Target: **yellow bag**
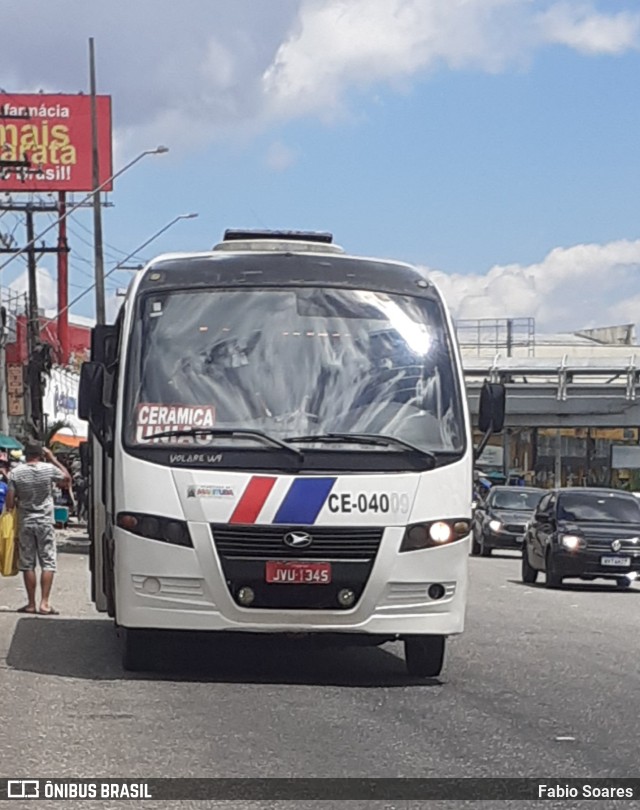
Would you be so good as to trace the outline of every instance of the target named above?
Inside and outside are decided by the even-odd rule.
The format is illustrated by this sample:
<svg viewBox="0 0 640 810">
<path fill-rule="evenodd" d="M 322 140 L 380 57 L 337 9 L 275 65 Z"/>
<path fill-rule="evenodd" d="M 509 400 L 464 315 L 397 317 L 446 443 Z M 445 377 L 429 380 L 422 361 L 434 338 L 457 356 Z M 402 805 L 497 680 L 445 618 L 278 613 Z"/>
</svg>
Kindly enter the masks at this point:
<svg viewBox="0 0 640 810">
<path fill-rule="evenodd" d="M 0 516 L 0 575 L 7 577 L 18 575 L 18 549 L 17 536 L 18 524 L 17 511 L 15 508 L 10 511 L 4 511 Z"/>
</svg>

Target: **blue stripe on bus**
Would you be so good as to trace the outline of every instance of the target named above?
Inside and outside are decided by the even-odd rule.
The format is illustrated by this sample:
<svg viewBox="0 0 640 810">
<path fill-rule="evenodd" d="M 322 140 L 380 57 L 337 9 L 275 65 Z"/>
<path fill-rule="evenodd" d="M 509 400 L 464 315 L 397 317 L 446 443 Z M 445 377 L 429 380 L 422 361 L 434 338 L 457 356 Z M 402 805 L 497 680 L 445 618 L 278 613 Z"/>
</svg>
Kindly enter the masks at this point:
<svg viewBox="0 0 640 810">
<path fill-rule="evenodd" d="M 335 477 L 327 478 L 312 477 L 314 478 L 299 478 L 294 481 L 289 489 L 272 522 L 276 524 L 300 524 L 309 525 L 313 524 L 325 503 L 334 484 L 337 479 Z"/>
</svg>

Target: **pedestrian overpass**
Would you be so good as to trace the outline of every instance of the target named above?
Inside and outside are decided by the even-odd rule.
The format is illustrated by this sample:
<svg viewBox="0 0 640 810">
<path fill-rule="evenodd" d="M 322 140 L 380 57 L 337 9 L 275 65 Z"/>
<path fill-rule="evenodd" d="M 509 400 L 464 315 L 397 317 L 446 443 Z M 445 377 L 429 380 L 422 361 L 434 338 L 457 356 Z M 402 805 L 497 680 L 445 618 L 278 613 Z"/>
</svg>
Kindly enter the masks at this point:
<svg viewBox="0 0 640 810">
<path fill-rule="evenodd" d="M 497 354 L 492 358 L 463 357 L 466 388 L 473 421 L 477 418 L 480 390 L 485 380 L 502 383 L 506 386 L 506 411 L 505 428 L 628 428 L 640 426 L 640 355 L 635 354 L 631 346 L 629 355 L 606 358 L 576 358 L 565 355 L 562 360 L 526 357 L 510 357 Z"/>
</svg>

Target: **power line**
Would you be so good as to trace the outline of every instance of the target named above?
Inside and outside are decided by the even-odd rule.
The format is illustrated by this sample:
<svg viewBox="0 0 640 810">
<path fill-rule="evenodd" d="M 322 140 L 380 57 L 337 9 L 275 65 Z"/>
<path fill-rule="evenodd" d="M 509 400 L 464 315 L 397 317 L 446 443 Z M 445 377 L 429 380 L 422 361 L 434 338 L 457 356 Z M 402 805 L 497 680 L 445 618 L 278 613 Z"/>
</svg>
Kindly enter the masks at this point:
<svg viewBox="0 0 640 810">
<path fill-rule="evenodd" d="M 124 259 L 105 274 L 103 281 L 119 269 L 122 264 L 131 259 L 141 251 L 145 247 L 174 225 L 177 222 L 183 219 L 191 219 L 197 217 L 198 213 L 191 213 L 187 214 L 182 214 L 175 217 L 140 245 Z M 96 286 L 95 281 L 92 285 L 74 299 L 62 310 L 57 314 L 59 315 L 64 311 L 68 310 L 76 303 Z"/>
<path fill-rule="evenodd" d="M 84 230 L 87 234 L 92 235 L 92 231 L 78 219 L 74 217 L 71 217 L 74 223 Z M 126 250 L 121 249 L 107 242 L 104 242 L 104 245 L 108 247 L 113 251 L 122 255 L 123 256 L 127 255 Z M 117 257 L 112 256 L 113 260 L 117 260 Z M 137 256 L 133 258 L 142 258 Z M 89 245 L 92 247 L 92 244 Z"/>
<path fill-rule="evenodd" d="M 140 160 L 147 155 L 156 154 L 163 154 L 169 151 L 167 147 L 159 146 L 154 149 L 149 150 L 145 150 L 95 188 L 78 203 L 74 204 L 69 208 L 55 222 L 51 224 L 43 231 L 38 234 L 33 236 L 25 246 L 8 259 L 0 264 L 0 270 L 4 269 L 9 263 L 32 248 L 57 224 L 65 220 L 75 211 L 86 204 L 90 200 L 96 196 L 106 186 L 133 166 Z"/>
<path fill-rule="evenodd" d="M 75 251 L 70 254 L 74 262 L 69 262 L 71 270 L 93 280 L 93 274 L 79 267 L 75 263 L 75 259 L 83 262 L 93 268 L 93 261 Z M 69 222 L 67 222 L 68 230 L 80 241 L 91 248 L 92 245 L 69 226 Z M 112 292 L 117 291 L 121 286 L 116 283 L 110 283 L 105 286 Z M 92 232 L 78 220 L 74 219 L 74 223 L 79 226 L 90 234 Z M 120 262 L 119 258 L 106 250 L 107 255 L 116 262 Z M 47 205 L 41 194 L 36 197 L 41 204 Z M 81 285 L 75 284 L 68 284 L 77 289 L 84 289 Z M 57 221 L 54 214 L 48 213 L 50 219 Z M 113 247 L 125 256 L 126 252 Z M 121 271 L 125 273 L 125 268 Z"/>
<path fill-rule="evenodd" d="M 93 280 L 93 274 L 75 264 L 76 259 L 92 267 L 94 262 L 76 251 L 72 251 L 70 254 L 74 262 L 69 262 L 71 270 L 76 273 L 79 273 L 83 276 Z M 69 286 L 80 290 L 84 289 L 83 285 L 69 283 Z M 118 288 L 118 285 L 108 285 L 108 289 L 115 292 Z M 46 203 L 46 200 L 43 200 L 42 195 L 38 195 L 38 199 L 40 203 Z M 50 219 L 55 218 L 55 215 L 49 212 L 48 215 Z M 89 244 L 85 240 L 81 239 L 85 244 Z M 67 229 L 73 233 L 72 228 Z M 78 234 L 74 234 L 79 238 L 80 238 Z"/>
<path fill-rule="evenodd" d="M 68 224 L 68 231 L 77 239 L 86 246 L 93 247 L 92 243 L 87 240 L 84 237 Z M 119 261 L 119 257 L 110 251 L 105 251 L 106 255 L 111 259 L 115 261 Z M 73 220 L 75 224 L 77 224 L 77 220 Z"/>
</svg>

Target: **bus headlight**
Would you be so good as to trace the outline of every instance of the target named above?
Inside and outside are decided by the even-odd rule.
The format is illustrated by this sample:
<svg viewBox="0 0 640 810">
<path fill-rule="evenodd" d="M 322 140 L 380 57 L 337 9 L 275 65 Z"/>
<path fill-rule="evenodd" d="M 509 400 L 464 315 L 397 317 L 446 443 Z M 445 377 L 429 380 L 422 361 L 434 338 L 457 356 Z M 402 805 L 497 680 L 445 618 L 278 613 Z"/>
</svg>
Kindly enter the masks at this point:
<svg viewBox="0 0 640 810">
<path fill-rule="evenodd" d="M 145 514 L 135 513 L 119 513 L 117 517 L 117 525 L 121 528 L 138 536 L 180 546 L 193 547 L 188 527 L 185 521 Z"/>
<path fill-rule="evenodd" d="M 430 538 L 434 543 L 441 544 L 448 542 L 452 537 L 453 532 L 451 526 L 442 521 L 437 521 L 430 526 L 429 533 Z"/>
<path fill-rule="evenodd" d="M 402 552 L 439 547 L 464 538 L 470 532 L 470 521 L 466 519 L 448 519 L 416 524 L 407 526 L 400 548 L 400 552 Z"/>
</svg>

